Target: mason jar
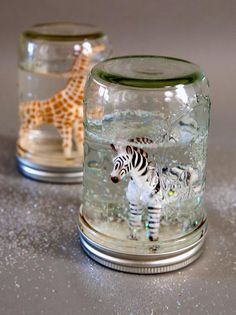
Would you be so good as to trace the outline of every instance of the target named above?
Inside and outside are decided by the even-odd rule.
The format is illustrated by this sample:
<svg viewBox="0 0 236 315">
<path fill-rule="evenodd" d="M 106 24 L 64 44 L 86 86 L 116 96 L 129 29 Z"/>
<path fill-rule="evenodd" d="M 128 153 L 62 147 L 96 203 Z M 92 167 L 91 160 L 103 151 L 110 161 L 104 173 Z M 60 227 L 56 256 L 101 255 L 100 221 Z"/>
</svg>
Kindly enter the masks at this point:
<svg viewBox="0 0 236 315">
<path fill-rule="evenodd" d="M 138 273 L 157 273 L 175 270 L 190 264 L 200 256 L 207 229 L 207 218 L 203 202 L 206 172 L 207 144 L 210 109 L 207 78 L 197 65 L 185 60 L 159 56 L 124 56 L 106 60 L 94 66 L 87 81 L 84 106 L 85 118 L 84 163 L 83 200 L 79 216 L 79 224 L 81 244 L 86 253 L 98 262 L 108 267 L 123 271 Z"/>
<path fill-rule="evenodd" d="M 34 25 L 20 35 L 19 46 L 19 61 L 18 65 L 19 79 L 19 112 L 20 120 L 19 135 L 17 143 L 17 162 L 19 170 L 25 175 L 33 179 L 55 182 L 81 182 L 82 178 L 83 150 L 83 100 L 84 86 L 87 75 L 93 65 L 107 57 L 111 51 L 108 36 L 94 26 L 74 23 L 49 23 Z M 95 116 L 100 114 L 94 112 Z"/>
</svg>

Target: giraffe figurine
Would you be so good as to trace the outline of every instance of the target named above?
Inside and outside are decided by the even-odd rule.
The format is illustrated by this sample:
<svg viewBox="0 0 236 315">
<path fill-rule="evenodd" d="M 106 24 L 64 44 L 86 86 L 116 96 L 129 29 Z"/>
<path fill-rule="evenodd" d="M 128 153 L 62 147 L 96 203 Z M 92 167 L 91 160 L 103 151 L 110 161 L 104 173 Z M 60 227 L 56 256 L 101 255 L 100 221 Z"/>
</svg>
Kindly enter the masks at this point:
<svg viewBox="0 0 236 315">
<path fill-rule="evenodd" d="M 73 133 L 74 133 L 74 137 L 77 151 L 82 153 L 83 149 L 83 105 L 84 87 L 91 59 L 94 53 L 100 52 L 104 50 L 104 45 L 100 44 L 93 47 L 87 42 L 85 42 L 80 46 L 80 51 L 76 53 L 79 55 L 75 58 L 73 66 L 70 72 L 68 81 L 65 88 L 58 91 L 51 97 L 45 100 L 37 100 L 27 101 L 20 104 L 20 111 L 21 125 L 19 133 L 20 139 L 31 129 L 37 128 L 44 124 L 53 124 L 58 131 L 62 139 L 62 144 L 64 156 L 68 159 L 71 158 Z"/>
</svg>

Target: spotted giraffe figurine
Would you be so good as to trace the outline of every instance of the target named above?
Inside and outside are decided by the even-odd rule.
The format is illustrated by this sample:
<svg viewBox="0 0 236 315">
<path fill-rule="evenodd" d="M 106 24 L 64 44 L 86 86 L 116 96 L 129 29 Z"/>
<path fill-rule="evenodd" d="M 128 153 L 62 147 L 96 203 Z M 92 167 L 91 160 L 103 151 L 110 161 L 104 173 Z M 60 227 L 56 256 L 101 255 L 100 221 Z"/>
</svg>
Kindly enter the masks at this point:
<svg viewBox="0 0 236 315">
<path fill-rule="evenodd" d="M 80 45 L 80 51 L 78 52 L 71 70 L 69 74 L 69 78 L 65 88 L 58 91 L 51 97 L 45 100 L 37 100 L 27 101 L 20 104 L 20 111 L 21 125 L 19 133 L 21 138 L 31 129 L 37 128 L 44 124 L 53 124 L 58 131 L 62 139 L 62 145 L 65 158 L 71 158 L 73 133 L 76 145 L 77 152 L 82 152 L 83 146 L 83 103 L 84 87 L 91 59 L 94 53 L 100 52 L 105 49 L 104 45 L 100 44 L 92 47 L 87 41 Z M 100 113 L 93 113 L 96 115 Z"/>
</svg>

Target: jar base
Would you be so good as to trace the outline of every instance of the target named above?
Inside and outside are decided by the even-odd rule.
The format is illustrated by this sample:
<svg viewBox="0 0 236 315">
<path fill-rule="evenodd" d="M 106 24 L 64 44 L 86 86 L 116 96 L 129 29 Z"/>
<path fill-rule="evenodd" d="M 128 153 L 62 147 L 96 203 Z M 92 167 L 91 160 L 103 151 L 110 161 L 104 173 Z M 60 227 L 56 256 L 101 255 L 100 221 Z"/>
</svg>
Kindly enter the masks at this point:
<svg viewBox="0 0 236 315">
<path fill-rule="evenodd" d="M 82 167 L 50 167 L 29 162 L 18 156 L 16 156 L 16 161 L 19 172 L 26 177 L 37 181 L 56 183 L 82 183 L 83 178 L 83 174 Z"/>
<path fill-rule="evenodd" d="M 118 252 L 112 251 L 107 248 L 101 246 L 92 241 L 80 230 L 80 238 L 81 246 L 85 253 L 94 260 L 102 265 L 115 270 L 129 273 L 144 274 L 155 274 L 168 272 L 177 270 L 183 268 L 187 266 L 199 258 L 203 251 L 203 247 L 205 238 L 207 231 L 207 221 L 206 221 L 203 228 L 199 239 L 189 246 L 187 246 L 179 251 L 178 250 L 164 254 L 140 255 L 129 255 Z"/>
</svg>

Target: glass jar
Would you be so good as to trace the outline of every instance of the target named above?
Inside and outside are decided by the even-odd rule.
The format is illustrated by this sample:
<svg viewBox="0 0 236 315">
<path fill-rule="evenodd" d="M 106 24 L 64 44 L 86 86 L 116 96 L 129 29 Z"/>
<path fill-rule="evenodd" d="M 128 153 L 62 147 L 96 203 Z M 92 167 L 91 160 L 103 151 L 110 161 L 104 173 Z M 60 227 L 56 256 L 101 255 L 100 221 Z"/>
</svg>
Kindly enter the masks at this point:
<svg viewBox="0 0 236 315">
<path fill-rule="evenodd" d="M 124 271 L 138 273 L 156 273 L 174 270 L 186 266 L 200 256 L 207 229 L 207 219 L 203 203 L 204 192 L 210 105 L 208 94 L 208 81 L 198 66 L 187 61 L 174 58 L 157 56 L 126 56 L 106 60 L 96 65 L 92 70 L 87 83 L 85 101 L 84 182 L 84 194 L 79 219 L 80 236 L 82 247 L 91 257 L 105 266 Z M 95 116 L 94 112 L 101 114 Z"/>
<path fill-rule="evenodd" d="M 83 113 L 82 108 L 84 84 L 88 73 L 94 64 L 104 59 L 109 55 L 111 48 L 107 36 L 94 26 L 71 23 L 51 23 L 35 25 L 21 34 L 19 44 L 19 112 L 21 121 L 17 146 L 17 161 L 19 169 L 23 174 L 31 178 L 44 181 L 59 182 L 81 182 L 82 178 L 83 150 Z"/>
</svg>

